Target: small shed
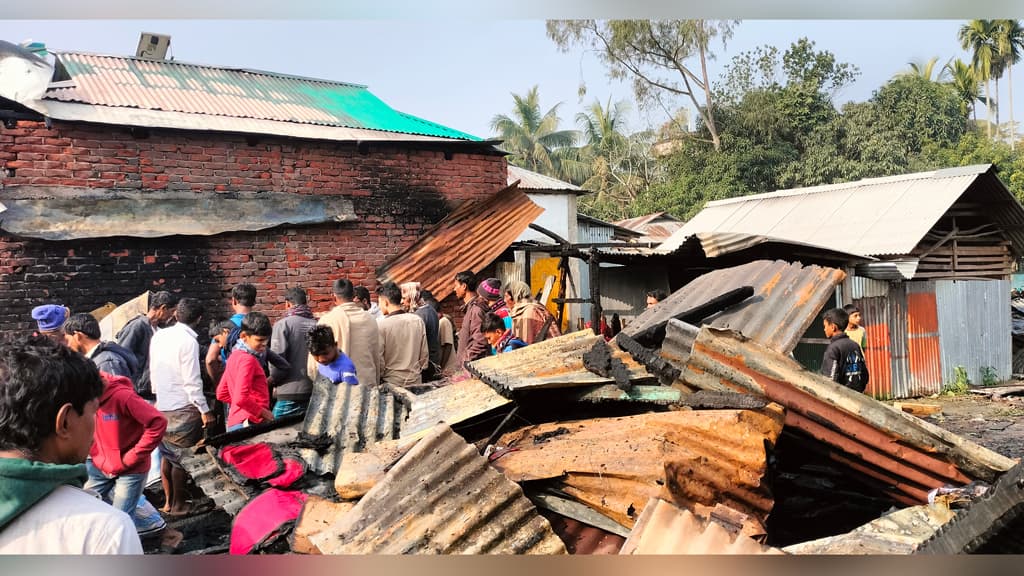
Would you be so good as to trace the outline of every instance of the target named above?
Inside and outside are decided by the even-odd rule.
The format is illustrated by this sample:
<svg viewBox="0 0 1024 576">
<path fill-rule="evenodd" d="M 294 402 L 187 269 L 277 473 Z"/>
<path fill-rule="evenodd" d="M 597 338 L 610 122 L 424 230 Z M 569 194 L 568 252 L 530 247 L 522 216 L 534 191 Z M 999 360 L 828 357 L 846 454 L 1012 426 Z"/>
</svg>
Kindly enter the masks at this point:
<svg viewBox="0 0 1024 576">
<path fill-rule="evenodd" d="M 836 293 L 836 304 L 856 303 L 863 311 L 868 341 L 865 351 L 872 377 L 868 392 L 878 397 L 910 397 L 937 393 L 963 370 L 974 383 L 1008 379 L 1011 374 L 1010 278 L 1024 249 L 1024 208 L 1001 182 L 993 165 L 978 165 L 769 193 L 712 202 L 668 239 L 658 250 L 673 251 L 695 236 L 735 234 L 766 237 L 871 258 L 846 264 L 847 277 Z M 826 344 L 818 321 L 794 354 L 806 365 L 814 369 Z"/>
</svg>

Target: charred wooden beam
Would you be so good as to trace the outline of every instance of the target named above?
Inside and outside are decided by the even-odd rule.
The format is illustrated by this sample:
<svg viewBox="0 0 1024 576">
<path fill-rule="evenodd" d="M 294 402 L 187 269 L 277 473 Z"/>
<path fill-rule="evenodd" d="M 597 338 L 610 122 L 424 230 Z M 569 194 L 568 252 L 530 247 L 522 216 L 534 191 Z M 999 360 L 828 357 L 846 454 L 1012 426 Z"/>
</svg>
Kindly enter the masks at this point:
<svg viewBox="0 0 1024 576">
<path fill-rule="evenodd" d="M 623 362 L 613 356 L 609 347 L 603 339 L 599 339 L 588 352 L 583 354 L 583 363 L 587 370 L 602 377 L 611 378 L 615 381 L 616 386 L 622 390 L 629 390 L 631 386 L 630 372 Z"/>
<path fill-rule="evenodd" d="M 220 434 L 206 438 L 204 445 L 207 446 L 218 447 L 243 441 L 267 432 L 302 422 L 305 418 L 305 412 L 301 413 L 282 417 L 264 423 L 254 424 L 244 428 Z"/>
<path fill-rule="evenodd" d="M 660 356 L 657 350 L 644 347 L 624 332 L 620 332 L 615 339 L 617 345 L 632 356 L 634 360 L 641 363 L 649 372 L 657 377 L 660 383 L 666 386 L 670 385 L 680 377 L 680 370 Z"/>
</svg>

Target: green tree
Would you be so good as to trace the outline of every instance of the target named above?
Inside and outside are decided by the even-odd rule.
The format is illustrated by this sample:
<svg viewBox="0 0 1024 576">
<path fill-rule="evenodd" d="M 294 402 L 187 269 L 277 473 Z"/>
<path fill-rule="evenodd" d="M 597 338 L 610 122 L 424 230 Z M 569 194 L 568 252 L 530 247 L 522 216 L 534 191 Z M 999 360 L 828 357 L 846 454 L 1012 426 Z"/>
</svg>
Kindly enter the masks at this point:
<svg viewBox="0 0 1024 576">
<path fill-rule="evenodd" d="M 534 86 L 524 95 L 512 94 L 514 103 L 511 115 L 501 114 L 495 115 L 491 122 L 492 129 L 503 142 L 502 146 L 510 155 L 508 160 L 511 164 L 553 177 L 578 182 L 585 176 L 585 171 L 573 148 L 578 138 L 578 133 L 572 130 L 560 130 L 558 113 L 559 103 L 542 113 L 539 101 L 538 87 Z"/>
<path fill-rule="evenodd" d="M 738 21 L 671 20 L 549 20 L 547 24 L 547 34 L 564 52 L 577 45 L 594 50 L 605 64 L 612 78 L 630 78 L 638 101 L 644 105 L 656 104 L 666 107 L 663 98 L 686 97 L 697 111 L 716 151 L 722 146 L 715 120 L 715 104 L 707 69 L 707 62 L 712 41 L 717 38 L 726 43 Z"/>
<path fill-rule="evenodd" d="M 928 81 L 943 82 L 949 79 L 950 66 L 950 62 L 945 63 L 941 68 L 937 68 L 939 57 L 933 57 L 926 61 L 912 61 L 908 63 L 909 69 L 898 74 L 898 76 L 903 76 L 907 75 L 921 77 Z"/>
<path fill-rule="evenodd" d="M 964 115 L 971 114 L 976 122 L 976 103 L 982 100 L 979 81 L 975 70 L 970 64 L 963 62 L 960 58 L 946 65 L 948 75 L 950 79 L 950 83 L 961 100 L 961 110 Z"/>
<path fill-rule="evenodd" d="M 1013 64 L 1019 62 L 1024 51 L 1024 30 L 1018 20 L 1012 19 L 995 20 L 995 40 L 999 61 L 1008 73 L 1010 129 L 1010 142 L 1011 150 L 1015 150 L 1016 131 L 1013 112 L 1014 99 L 1013 94 L 1013 81 L 1012 74 Z"/>
<path fill-rule="evenodd" d="M 910 154 L 918 154 L 926 142 L 933 142 L 945 146 L 954 145 L 967 130 L 967 116 L 963 112 L 960 98 L 952 86 L 948 84 L 939 84 L 914 76 L 901 76 L 893 79 L 875 93 L 871 101 L 877 106 L 882 126 L 890 130 L 901 142 L 905 143 Z"/>
<path fill-rule="evenodd" d="M 996 30 L 992 20 L 972 20 L 961 26 L 958 35 L 962 48 L 972 51 L 972 64 L 978 76 L 979 80 L 985 83 L 985 93 L 987 128 L 987 134 L 991 138 L 991 127 L 992 105 L 990 81 L 993 77 L 994 66 L 998 66 L 998 49 L 995 42 Z"/>
</svg>

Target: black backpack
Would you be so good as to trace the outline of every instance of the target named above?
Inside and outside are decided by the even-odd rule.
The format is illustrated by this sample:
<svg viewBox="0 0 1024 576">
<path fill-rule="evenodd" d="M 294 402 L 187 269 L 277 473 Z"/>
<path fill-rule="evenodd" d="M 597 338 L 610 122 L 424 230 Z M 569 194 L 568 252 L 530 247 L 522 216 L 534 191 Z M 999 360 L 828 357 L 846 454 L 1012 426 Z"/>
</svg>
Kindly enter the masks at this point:
<svg viewBox="0 0 1024 576">
<path fill-rule="evenodd" d="M 859 392 L 863 392 L 868 383 L 868 375 L 865 358 L 859 348 L 846 355 L 844 366 L 844 379 L 848 387 Z"/>
</svg>

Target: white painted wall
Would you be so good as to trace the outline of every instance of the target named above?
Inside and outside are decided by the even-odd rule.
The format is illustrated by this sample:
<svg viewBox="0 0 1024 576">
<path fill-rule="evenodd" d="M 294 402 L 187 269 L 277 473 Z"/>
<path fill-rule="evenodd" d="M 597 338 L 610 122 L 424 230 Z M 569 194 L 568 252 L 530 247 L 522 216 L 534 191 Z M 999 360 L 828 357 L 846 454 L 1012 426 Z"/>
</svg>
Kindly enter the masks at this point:
<svg viewBox="0 0 1024 576">
<path fill-rule="evenodd" d="M 554 232 L 572 242 L 576 242 L 576 194 L 534 194 L 527 192 L 527 196 L 536 204 L 545 209 L 538 217 L 534 223 Z M 531 229 L 527 229 L 518 237 L 518 241 L 531 241 L 554 242 L 550 238 Z"/>
</svg>

